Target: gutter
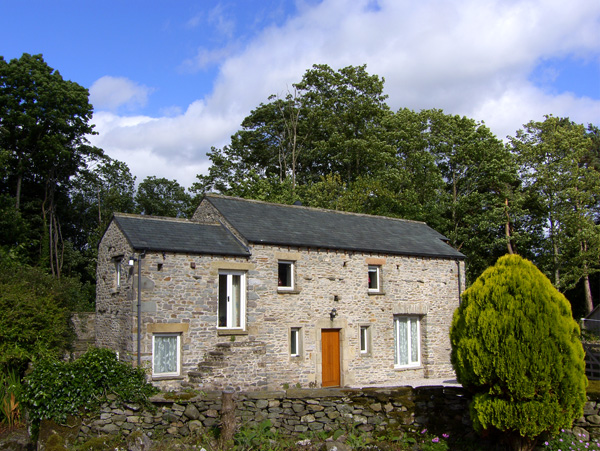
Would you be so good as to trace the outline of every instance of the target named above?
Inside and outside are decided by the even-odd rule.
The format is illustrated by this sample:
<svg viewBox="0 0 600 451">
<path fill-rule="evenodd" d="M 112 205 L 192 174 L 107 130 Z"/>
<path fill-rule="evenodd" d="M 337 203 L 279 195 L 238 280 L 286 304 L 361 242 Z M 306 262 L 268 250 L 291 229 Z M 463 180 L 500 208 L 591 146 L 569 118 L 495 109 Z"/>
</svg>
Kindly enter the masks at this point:
<svg viewBox="0 0 600 451">
<path fill-rule="evenodd" d="M 459 305 L 461 304 L 462 284 L 462 277 L 461 273 L 460 260 L 458 259 L 454 260 L 456 261 L 458 273 L 458 291 Z"/>
<path fill-rule="evenodd" d="M 142 252 L 138 252 L 138 256 L 137 260 L 138 264 L 138 275 L 137 298 L 137 367 L 140 368 L 141 366 L 141 305 L 141 292 L 142 284 L 141 280 L 142 270 L 141 272 L 142 261 L 145 257 L 146 252 L 144 249 Z"/>
</svg>

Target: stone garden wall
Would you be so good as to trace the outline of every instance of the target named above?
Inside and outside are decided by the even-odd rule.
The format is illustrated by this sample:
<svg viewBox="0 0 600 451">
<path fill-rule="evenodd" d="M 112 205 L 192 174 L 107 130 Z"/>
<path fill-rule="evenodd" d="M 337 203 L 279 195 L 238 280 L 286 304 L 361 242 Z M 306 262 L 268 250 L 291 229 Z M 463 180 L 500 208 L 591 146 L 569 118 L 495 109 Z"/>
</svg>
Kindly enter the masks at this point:
<svg viewBox="0 0 600 451">
<path fill-rule="evenodd" d="M 240 393 L 235 394 L 237 426 L 250 426 L 259 424 L 268 419 L 280 433 L 292 435 L 323 431 L 345 430 L 359 432 L 383 432 L 391 429 L 414 430 L 426 427 L 432 432 L 467 434 L 470 430 L 467 405 L 468 401 L 462 389 L 455 387 L 425 387 L 414 389 L 410 387 L 380 389 L 296 389 Z M 154 409 L 144 409 L 132 404 L 121 406 L 114 401 L 104 404 L 99 415 L 83 420 L 79 434 L 80 438 L 105 434 L 121 434 L 126 436 L 137 430 L 141 430 L 149 437 L 183 437 L 219 426 L 220 421 L 222 392 L 211 392 L 194 396 L 188 393 L 173 397 L 163 394 L 151 398 Z"/>
<path fill-rule="evenodd" d="M 434 435 L 448 434 L 455 439 L 473 434 L 468 411 L 468 397 L 462 387 L 409 387 L 354 389 L 290 389 L 283 391 L 261 391 L 234 394 L 237 427 L 257 425 L 268 419 L 280 433 L 295 436 L 323 431 L 351 431 L 355 433 L 390 433 L 394 430 L 409 431 L 419 431 L 425 428 Z M 164 393 L 152 398 L 152 408 L 143 408 L 134 404 L 121 405 L 114 400 L 105 403 L 99 413 L 69 426 L 73 439 L 85 440 L 92 436 L 120 434 L 125 437 L 139 430 L 152 439 L 185 437 L 191 434 L 198 434 L 219 426 L 221 420 L 222 392 L 210 392 L 201 394 L 187 393 L 174 394 Z M 600 400 L 589 400 L 585 407 L 584 416 L 574 423 L 574 431 L 587 439 L 600 439 Z"/>
<path fill-rule="evenodd" d="M 283 391 L 261 391 L 235 394 L 237 426 L 250 426 L 259 424 L 268 419 L 281 434 L 296 435 L 313 432 L 342 430 L 366 433 L 388 432 L 394 429 L 405 431 L 419 431 L 426 427 L 433 434 L 449 434 L 454 437 L 464 437 L 473 433 L 468 412 L 468 397 L 461 387 L 436 387 L 415 387 L 353 389 L 291 389 Z M 144 409 L 132 404 L 121 406 L 114 401 L 104 404 L 99 415 L 83 420 L 79 433 L 80 438 L 106 434 L 121 434 L 126 436 L 137 430 L 144 432 L 150 438 L 166 437 L 171 438 L 183 437 L 220 426 L 222 392 L 210 392 L 197 395 L 186 393 L 177 395 L 161 394 L 152 398 L 153 409 Z M 585 416 L 575 424 L 585 435 L 600 438 L 600 403 L 591 400 L 585 407 Z"/>
</svg>

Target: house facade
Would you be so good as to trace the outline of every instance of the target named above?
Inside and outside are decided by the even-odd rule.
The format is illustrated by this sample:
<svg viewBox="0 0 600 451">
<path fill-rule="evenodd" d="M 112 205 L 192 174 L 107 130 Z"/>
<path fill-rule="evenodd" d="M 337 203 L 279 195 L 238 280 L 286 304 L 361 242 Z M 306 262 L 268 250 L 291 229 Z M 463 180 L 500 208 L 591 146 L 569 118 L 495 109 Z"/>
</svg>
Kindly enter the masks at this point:
<svg viewBox="0 0 600 451">
<path fill-rule="evenodd" d="M 283 387 L 376 386 L 398 385 L 415 378 L 453 377 L 450 355 L 449 327 L 464 284 L 464 256 L 449 246 L 443 236 L 419 222 L 247 200 L 207 194 L 191 220 L 115 214 L 100 243 L 97 276 L 96 345 L 117 350 L 120 356 L 146 367 L 154 383 L 167 390 L 188 386 L 208 390 L 232 388 L 238 390 L 279 389 Z"/>
</svg>

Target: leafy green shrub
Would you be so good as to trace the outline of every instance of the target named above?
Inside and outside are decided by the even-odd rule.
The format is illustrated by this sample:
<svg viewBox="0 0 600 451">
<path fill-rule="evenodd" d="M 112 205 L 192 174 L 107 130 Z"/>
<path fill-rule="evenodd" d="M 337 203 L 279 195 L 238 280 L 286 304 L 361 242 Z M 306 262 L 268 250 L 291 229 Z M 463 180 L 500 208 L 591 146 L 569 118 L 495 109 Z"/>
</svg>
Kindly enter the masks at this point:
<svg viewBox="0 0 600 451">
<path fill-rule="evenodd" d="M 92 348 L 74 362 L 67 362 L 55 360 L 41 360 L 35 364 L 32 373 L 25 378 L 22 400 L 28 409 L 30 419 L 34 424 L 43 419 L 51 419 L 59 423 L 64 423 L 69 415 L 77 415 L 83 410 L 95 410 L 108 394 L 115 394 L 118 399 L 124 402 L 147 404 L 147 398 L 159 390 L 146 382 L 143 370 L 118 361 L 114 352 L 107 349 Z"/>
<path fill-rule="evenodd" d="M 569 302 L 531 262 L 515 255 L 508 255 L 499 259 L 495 266 L 487 269 L 463 295 L 462 303 L 455 313 L 451 328 L 452 353 L 451 357 L 459 382 L 474 393 L 471 405 L 471 416 L 476 430 L 496 429 L 502 431 L 512 447 L 518 449 L 532 448 L 537 437 L 543 433 L 557 434 L 561 428 L 569 427 L 573 420 L 581 416 L 586 398 L 586 385 L 584 353 L 579 337 L 579 327 L 572 317 Z"/>
<path fill-rule="evenodd" d="M 252 426 L 242 427 L 234 436 L 234 445 L 233 449 L 237 451 L 248 451 L 257 449 L 274 451 L 287 448 L 289 444 L 284 439 L 277 431 L 273 429 L 273 423 L 268 419 Z"/>
<path fill-rule="evenodd" d="M 74 289 L 71 284 L 55 279 L 38 269 L 12 263 L 1 262 L 0 267 L 0 371 L 5 371 L 9 368 L 16 369 L 22 374 L 28 362 L 39 358 L 60 356 L 70 345 L 74 337 L 70 324 L 69 308 Z"/>
</svg>

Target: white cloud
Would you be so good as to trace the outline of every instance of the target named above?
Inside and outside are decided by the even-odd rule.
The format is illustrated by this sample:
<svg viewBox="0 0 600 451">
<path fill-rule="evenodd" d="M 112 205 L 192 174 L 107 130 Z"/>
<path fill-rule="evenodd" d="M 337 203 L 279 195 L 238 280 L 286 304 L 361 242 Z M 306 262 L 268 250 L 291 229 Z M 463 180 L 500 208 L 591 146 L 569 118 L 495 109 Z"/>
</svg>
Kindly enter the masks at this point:
<svg viewBox="0 0 600 451">
<path fill-rule="evenodd" d="M 484 121 L 500 139 L 512 134 L 529 120 L 541 120 L 544 114 L 567 116 L 580 123 L 600 122 L 600 101 L 566 94 L 554 95 L 544 92 L 529 81 L 528 75 L 542 59 L 574 55 L 600 58 L 600 2 L 593 0 L 572 0 L 567 8 L 561 0 L 425 0 L 421 2 L 406 0 L 379 0 L 377 9 L 367 0 L 324 0 L 317 4 L 299 2 L 299 14 L 280 27 L 267 28 L 237 54 L 228 56 L 214 52 L 201 52 L 196 64 L 208 64 L 224 57 L 211 96 L 193 101 L 185 112 L 176 116 L 142 120 L 133 126 L 126 117 L 95 115 L 100 133 L 97 143 L 112 155 L 112 148 L 136 158 L 124 160 L 132 167 L 143 167 L 146 175 L 170 176 L 188 187 L 194 180 L 194 171 L 203 172 L 208 166 L 206 155 L 211 146 L 222 147 L 239 127 L 242 119 L 271 94 L 284 94 L 314 63 L 326 63 L 335 69 L 349 65 L 367 64 L 369 72 L 384 77 L 390 106 L 394 109 L 405 107 L 413 109 L 440 108 L 448 113 L 464 115 Z"/>
<path fill-rule="evenodd" d="M 114 111 L 123 106 L 131 109 L 145 106 L 152 89 L 134 82 L 124 77 L 103 76 L 92 84 L 90 91 L 90 101 L 98 110 L 105 110 Z"/>
<path fill-rule="evenodd" d="M 222 62 L 234 52 L 234 47 L 230 45 L 222 48 L 209 49 L 201 47 L 197 51 L 196 55 L 192 58 L 185 60 L 180 67 L 185 71 L 192 72 L 199 70 L 203 70 L 213 65 L 217 65 Z"/>
</svg>

